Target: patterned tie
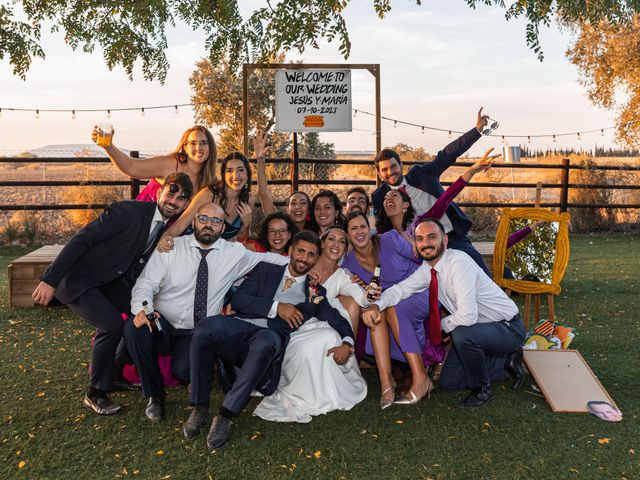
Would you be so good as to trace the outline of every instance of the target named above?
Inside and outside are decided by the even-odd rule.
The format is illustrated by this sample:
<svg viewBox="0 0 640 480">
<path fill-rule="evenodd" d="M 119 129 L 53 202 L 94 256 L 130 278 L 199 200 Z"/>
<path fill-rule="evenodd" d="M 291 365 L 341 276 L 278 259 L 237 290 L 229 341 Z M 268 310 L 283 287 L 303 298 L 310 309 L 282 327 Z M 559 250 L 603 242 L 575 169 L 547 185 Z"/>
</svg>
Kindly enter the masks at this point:
<svg viewBox="0 0 640 480">
<path fill-rule="evenodd" d="M 398 190 L 402 192 L 408 196 L 407 189 L 406 191 L 406 186 L 404 185 L 402 185 L 398 187 Z"/>
<path fill-rule="evenodd" d="M 196 279 L 196 285 L 194 299 L 194 325 L 206 317 L 207 311 L 208 281 L 208 265 L 206 259 L 207 254 L 212 250 L 210 249 L 206 249 L 196 248 L 200 251 L 201 256 Z"/>
<path fill-rule="evenodd" d="M 437 273 L 435 269 L 431 267 L 431 279 L 429 287 L 429 339 L 433 345 L 438 345 L 442 343 L 441 330 L 441 323 L 438 298 L 438 286 Z"/>
<path fill-rule="evenodd" d="M 150 233 L 143 253 L 143 256 L 148 253 L 151 248 L 152 248 L 156 241 L 160 236 L 165 226 L 164 221 L 158 220 L 156 224 Z"/>
<path fill-rule="evenodd" d="M 296 283 L 296 279 L 294 277 L 288 276 L 285 279 L 285 281 L 282 289 L 281 292 L 283 292 L 289 289 L 292 285 Z"/>
</svg>

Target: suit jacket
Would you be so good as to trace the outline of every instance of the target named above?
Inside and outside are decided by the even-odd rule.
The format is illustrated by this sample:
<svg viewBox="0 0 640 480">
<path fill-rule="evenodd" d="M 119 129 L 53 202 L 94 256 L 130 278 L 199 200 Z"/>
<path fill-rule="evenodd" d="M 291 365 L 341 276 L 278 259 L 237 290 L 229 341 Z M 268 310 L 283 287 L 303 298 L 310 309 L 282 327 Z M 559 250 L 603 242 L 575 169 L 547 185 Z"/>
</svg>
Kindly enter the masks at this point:
<svg viewBox="0 0 640 480">
<path fill-rule="evenodd" d="M 104 285 L 118 278 L 126 276 L 129 282 L 134 281 L 144 268 L 146 258 L 142 258 L 149 235 L 151 223 L 157 207 L 155 203 L 129 200 L 114 203 L 108 206 L 98 218 L 85 226 L 68 242 L 52 264 L 50 264 L 40 279 L 56 289 L 55 296 L 62 304 L 72 302 L 89 289 Z"/>
<path fill-rule="evenodd" d="M 440 182 L 439 177 L 447 168 L 454 164 L 458 157 L 467 151 L 482 135 L 477 129 L 473 128 L 438 152 L 434 160 L 417 165 L 413 165 L 405 177 L 408 184 L 438 198 L 445 192 Z M 457 205 L 453 201 L 445 212 L 451 221 L 454 233 L 463 238 L 473 224 Z M 375 215 L 379 217 L 379 212 L 383 207 L 384 196 L 390 189 L 389 184 L 384 183 L 371 194 Z M 416 216 L 421 214 L 425 212 L 416 212 Z"/>
<path fill-rule="evenodd" d="M 287 265 L 282 266 L 261 262 L 252 271 L 234 294 L 231 303 L 237 317 L 244 318 L 267 318 L 268 328 L 277 331 L 283 339 L 281 351 L 269 370 L 259 384 L 260 392 L 269 396 L 277 387 L 279 380 L 284 353 L 288 344 L 290 334 L 294 331 L 282 317 L 268 318 L 268 314 L 273 304 L 274 298 Z M 307 276 L 304 287 L 305 295 L 305 301 L 294 306 L 303 314 L 305 323 L 311 316 L 328 323 L 343 337 L 355 338 L 351 326 L 337 310 L 330 305 L 326 297 L 326 290 L 320 285 L 315 286 L 317 293 L 314 302 L 309 295 L 309 281 Z M 316 300 L 322 296 L 321 302 Z"/>
</svg>

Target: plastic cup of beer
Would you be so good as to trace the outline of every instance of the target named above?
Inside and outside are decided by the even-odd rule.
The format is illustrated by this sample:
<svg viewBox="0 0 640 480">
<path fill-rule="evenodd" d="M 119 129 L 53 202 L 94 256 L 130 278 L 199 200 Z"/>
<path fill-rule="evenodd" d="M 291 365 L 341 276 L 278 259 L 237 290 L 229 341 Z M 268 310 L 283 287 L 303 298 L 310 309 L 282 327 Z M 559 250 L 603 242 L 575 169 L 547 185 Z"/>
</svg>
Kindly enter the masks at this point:
<svg viewBox="0 0 640 480">
<path fill-rule="evenodd" d="M 98 146 L 106 147 L 111 146 L 112 141 L 113 129 L 113 125 L 109 124 L 97 124 L 97 140 L 96 142 Z"/>
</svg>

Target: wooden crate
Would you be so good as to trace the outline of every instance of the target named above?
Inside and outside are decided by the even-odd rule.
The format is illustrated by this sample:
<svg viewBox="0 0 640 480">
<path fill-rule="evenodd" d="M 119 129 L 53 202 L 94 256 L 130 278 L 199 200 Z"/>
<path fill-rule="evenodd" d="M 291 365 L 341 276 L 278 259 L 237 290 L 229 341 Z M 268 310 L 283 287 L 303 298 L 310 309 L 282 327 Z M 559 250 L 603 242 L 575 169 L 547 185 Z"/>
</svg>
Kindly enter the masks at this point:
<svg viewBox="0 0 640 480">
<path fill-rule="evenodd" d="M 51 262 L 53 262 L 62 249 L 64 245 L 47 245 L 25 255 L 12 261 L 8 267 L 9 289 L 9 307 L 33 307 L 34 305 L 31 296 L 39 281 L 40 276 Z"/>
<path fill-rule="evenodd" d="M 494 246 L 494 242 L 473 242 L 474 246 L 481 255 L 486 265 L 491 273 L 493 273 L 493 266 Z"/>
</svg>

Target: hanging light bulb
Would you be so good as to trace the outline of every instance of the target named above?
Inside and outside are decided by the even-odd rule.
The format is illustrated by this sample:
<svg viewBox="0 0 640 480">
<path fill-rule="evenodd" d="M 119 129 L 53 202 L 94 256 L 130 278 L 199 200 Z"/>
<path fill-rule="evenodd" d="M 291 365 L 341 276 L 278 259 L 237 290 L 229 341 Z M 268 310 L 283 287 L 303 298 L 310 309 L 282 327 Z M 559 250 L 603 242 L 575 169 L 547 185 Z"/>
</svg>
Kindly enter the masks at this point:
<svg viewBox="0 0 640 480">
<path fill-rule="evenodd" d="M 353 118 L 356 118 L 357 116 L 357 111 L 358 113 L 357 109 L 354 109 L 353 116 Z"/>
<path fill-rule="evenodd" d="M 553 142 L 556 143 L 556 135 L 553 135 L 552 138 L 553 138 Z"/>
<path fill-rule="evenodd" d="M 424 136 L 425 131 L 425 127 L 423 126 L 421 129 L 421 132 Z"/>
<path fill-rule="evenodd" d="M 531 137 L 529 136 L 528 135 L 527 140 L 528 138 L 527 143 L 529 143 L 530 145 L 531 141 Z"/>
<path fill-rule="evenodd" d="M 74 119 L 76 119 L 76 114 L 75 110 L 72 110 L 72 119 L 76 120 Z"/>
<path fill-rule="evenodd" d="M 601 136 L 604 136 L 604 129 L 601 129 Z"/>
<path fill-rule="evenodd" d="M 0 118 L 2 115 L 2 110 L 0 107 Z"/>
<path fill-rule="evenodd" d="M 503 134 L 501 137 L 502 144 L 505 144 L 505 138 Z"/>
<path fill-rule="evenodd" d="M 448 137 L 450 140 L 452 132 L 450 131 L 448 131 Z"/>
<path fill-rule="evenodd" d="M 179 110 L 177 105 L 175 105 L 174 108 L 174 113 L 177 114 L 179 113 Z"/>
<path fill-rule="evenodd" d="M 36 111 L 36 119 L 39 119 L 40 117 L 40 113 L 38 109 Z"/>
<path fill-rule="evenodd" d="M 141 116 L 143 116 L 144 118 L 145 114 L 145 109 L 143 108 L 141 108 Z"/>
<path fill-rule="evenodd" d="M 580 132 L 578 132 L 577 134 L 577 138 L 580 142 L 581 139 Z"/>
<path fill-rule="evenodd" d="M 394 120 L 394 128 L 397 128 L 397 120 Z"/>
<path fill-rule="evenodd" d="M 107 115 L 107 118 L 111 118 L 111 112 L 109 108 L 107 111 L 106 117 Z"/>
</svg>

